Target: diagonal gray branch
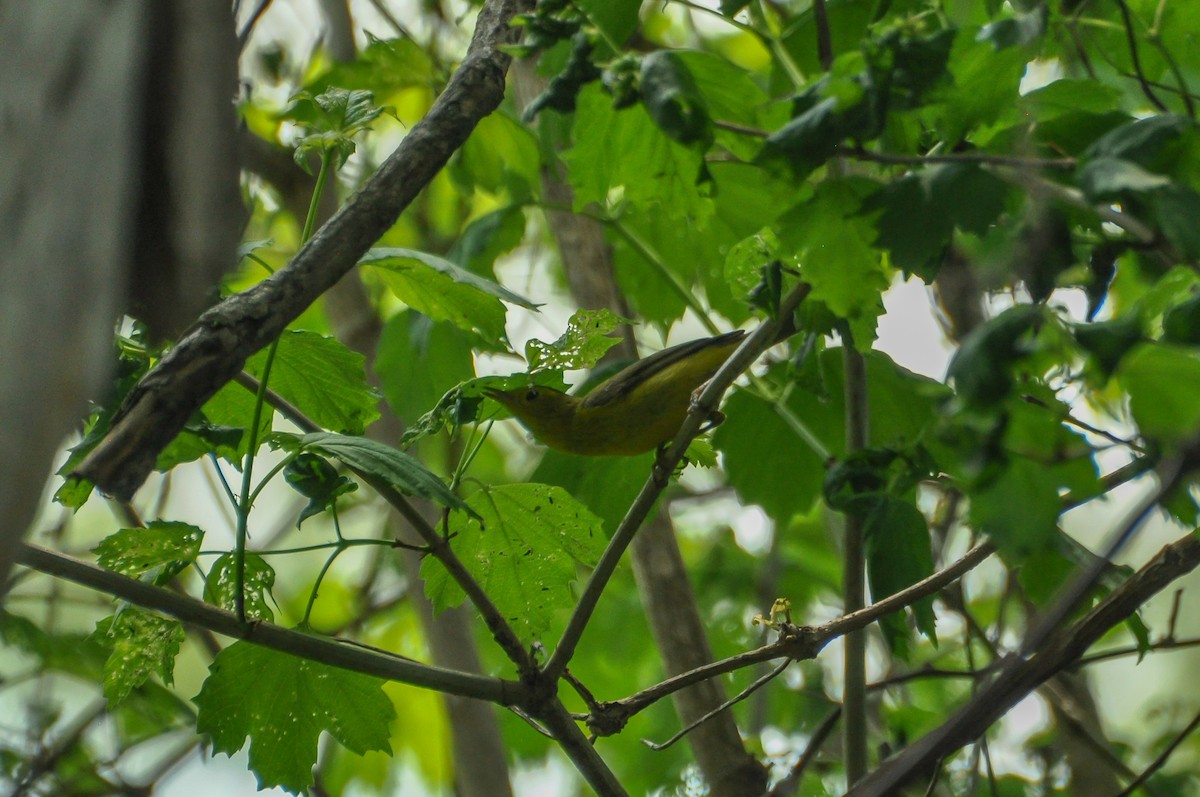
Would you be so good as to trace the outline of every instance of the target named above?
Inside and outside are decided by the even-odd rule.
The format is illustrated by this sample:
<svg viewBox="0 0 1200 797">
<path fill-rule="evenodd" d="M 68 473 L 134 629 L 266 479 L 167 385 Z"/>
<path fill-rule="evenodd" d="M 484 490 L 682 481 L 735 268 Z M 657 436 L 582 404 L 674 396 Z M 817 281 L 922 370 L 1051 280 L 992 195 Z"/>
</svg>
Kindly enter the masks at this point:
<svg viewBox="0 0 1200 797">
<path fill-rule="evenodd" d="M 128 500 L 149 474 L 160 451 L 174 438 L 188 418 L 213 394 L 240 371 L 246 359 L 274 339 L 297 316 L 348 271 L 383 234 L 468 138 L 477 123 L 499 105 L 504 95 L 506 71 L 511 59 L 499 47 L 516 39 L 517 31 L 508 26 L 513 15 L 532 6 L 531 0 L 488 0 L 478 17 L 475 33 L 466 57 L 424 119 L 419 122 L 361 190 L 313 236 L 287 267 L 245 292 L 230 297 L 204 313 L 179 342 L 130 393 L 107 435 L 75 472 L 109 494 Z"/>
<path fill-rule="evenodd" d="M 268 623 L 241 623 L 231 612 L 173 592 L 36 545 L 21 543 L 17 551 L 17 561 L 28 567 L 120 598 L 138 606 L 160 612 L 189 624 L 276 650 L 352 671 L 446 693 L 506 705 L 529 702 L 528 688 L 516 682 L 443 668 Z"/>
</svg>

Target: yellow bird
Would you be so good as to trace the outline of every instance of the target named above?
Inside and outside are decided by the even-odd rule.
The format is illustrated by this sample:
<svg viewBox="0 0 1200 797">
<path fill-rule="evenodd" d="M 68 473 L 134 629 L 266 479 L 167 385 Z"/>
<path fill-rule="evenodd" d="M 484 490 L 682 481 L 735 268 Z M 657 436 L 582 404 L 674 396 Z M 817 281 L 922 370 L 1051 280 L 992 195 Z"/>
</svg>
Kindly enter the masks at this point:
<svg viewBox="0 0 1200 797">
<path fill-rule="evenodd" d="M 484 393 L 501 404 L 543 444 L 563 452 L 587 455 L 634 455 L 649 451 L 672 439 L 681 427 L 688 412 L 694 391 L 710 379 L 741 342 L 745 334 L 742 329 L 716 336 L 692 341 L 662 350 L 632 364 L 605 381 L 585 396 L 573 396 L 552 388 L 537 385 L 511 390 L 486 389 Z"/>
</svg>

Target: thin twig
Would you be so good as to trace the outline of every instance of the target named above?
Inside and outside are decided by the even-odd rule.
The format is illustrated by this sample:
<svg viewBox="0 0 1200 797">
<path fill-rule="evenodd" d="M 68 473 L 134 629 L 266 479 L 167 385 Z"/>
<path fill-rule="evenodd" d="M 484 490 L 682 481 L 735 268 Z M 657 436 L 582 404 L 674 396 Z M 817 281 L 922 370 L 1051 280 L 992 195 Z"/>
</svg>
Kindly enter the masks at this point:
<svg viewBox="0 0 1200 797">
<path fill-rule="evenodd" d="M 840 148 L 839 154 L 853 159 L 891 165 L 914 165 L 962 163 L 1001 166 L 1024 169 L 1072 170 L 1077 166 L 1077 159 L 1068 157 L 1056 158 L 1042 158 L 1006 155 L 977 152 L 917 155 L 909 156 L 874 152 L 859 146 Z"/>
<path fill-rule="evenodd" d="M 842 712 L 841 707 L 837 707 L 822 721 L 811 737 L 807 746 L 787 776 L 771 790 L 770 797 L 785 797 L 795 793 L 799 786 L 801 777 L 808 767 L 816 757 L 824 743 L 832 732 Z"/>
<path fill-rule="evenodd" d="M 1184 729 L 1144 771 L 1114 797 L 1126 797 L 1145 784 L 1151 775 L 1163 767 L 1170 756 L 1186 738 L 1200 726 L 1200 713 L 1197 713 L 1191 721 Z"/>
<path fill-rule="evenodd" d="M 831 68 L 834 58 L 831 33 L 825 0 L 813 0 L 812 9 L 817 45 L 818 61 L 823 71 L 827 71 Z"/>
<path fill-rule="evenodd" d="M 652 749 L 658 751 L 666 749 L 673 745 L 697 727 L 745 699 L 779 675 L 793 663 L 793 659 L 785 659 L 770 671 L 759 677 L 741 692 L 705 714 L 683 728 L 664 742 L 656 743 L 643 739 L 643 743 Z"/>
<path fill-rule="evenodd" d="M 238 36 L 238 42 L 239 54 L 243 52 L 254 29 L 261 17 L 270 6 L 274 0 L 260 0 L 259 4 L 254 10 L 244 26 Z"/>
<path fill-rule="evenodd" d="M 699 682 L 752 665 L 784 657 L 795 659 L 812 659 L 831 641 L 855 629 L 867 626 L 882 616 L 899 610 L 941 590 L 989 557 L 996 550 L 989 542 L 974 547 L 958 560 L 944 569 L 909 587 L 861 610 L 835 619 L 815 628 L 789 628 L 779 641 L 679 674 L 628 697 L 605 705 L 606 710 L 622 711 L 629 715 L 635 714 L 670 694 Z"/>
<path fill-rule="evenodd" d="M 1114 224 L 1129 233 L 1142 243 L 1158 244 L 1158 237 L 1154 229 L 1126 212 L 1115 210 L 1110 206 L 1090 203 L 1080 190 L 1038 177 L 1027 170 L 996 165 L 991 171 L 997 176 L 1006 181 L 1028 189 L 1039 191 L 1050 198 L 1071 206 L 1090 211 L 1102 220 Z"/>
<path fill-rule="evenodd" d="M 1169 112 L 1169 108 L 1157 96 L 1147 81 L 1140 62 L 1131 13 L 1125 0 L 1115 0 L 1122 16 L 1130 52 L 1132 65 L 1143 93 L 1152 104 L 1160 111 L 1165 113 Z"/>
<path fill-rule="evenodd" d="M 997 676 L 939 727 L 883 763 L 847 793 L 855 797 L 883 797 L 897 792 L 901 787 L 928 772 L 942 758 L 977 737 L 1021 698 L 1072 663 L 1109 628 L 1127 617 L 1148 598 L 1200 563 L 1200 541 L 1187 536 L 1164 549 L 1147 565 L 1069 628 L 1060 625 L 1105 566 L 1105 556 L 1081 570 L 1024 638 L 1021 655 L 1009 656 Z M 1176 457 L 1160 468 L 1160 485 L 1113 533 L 1107 554 L 1119 549 L 1178 480 L 1182 471 L 1182 460 Z"/>
</svg>

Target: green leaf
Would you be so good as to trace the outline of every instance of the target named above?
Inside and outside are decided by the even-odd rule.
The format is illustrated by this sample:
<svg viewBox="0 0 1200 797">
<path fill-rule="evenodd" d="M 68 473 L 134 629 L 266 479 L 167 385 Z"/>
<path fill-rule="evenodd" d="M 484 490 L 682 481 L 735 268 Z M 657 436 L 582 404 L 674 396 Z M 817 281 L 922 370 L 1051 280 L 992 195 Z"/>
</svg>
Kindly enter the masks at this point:
<svg viewBox="0 0 1200 797">
<path fill-rule="evenodd" d="M 101 567 L 157 585 L 165 584 L 196 560 L 204 534 L 200 528 L 187 523 L 157 520 L 151 522 L 144 528 L 125 528 L 107 537 L 92 549 L 97 555 Z"/>
<path fill-rule="evenodd" d="M 332 87 L 366 90 L 385 98 L 402 89 L 412 87 L 426 88 L 435 84 L 434 66 L 430 57 L 415 40 L 406 36 L 392 39 L 380 39 L 369 31 L 364 31 L 368 42 L 353 61 L 336 61 L 325 71 L 305 86 L 310 94 L 323 92 Z"/>
<path fill-rule="evenodd" d="M 451 175 L 469 192 L 474 186 L 495 194 L 505 193 L 514 202 L 540 195 L 540 181 L 541 159 L 537 140 L 527 127 L 502 112 L 495 112 L 481 119 L 463 146 L 457 153 L 451 167 Z"/>
<path fill-rule="evenodd" d="M 922 580 L 934 572 L 928 528 L 924 517 L 911 502 L 888 495 L 879 498 L 864 516 L 865 553 L 872 600 L 877 602 Z M 892 650 L 905 658 L 908 650 L 908 631 L 902 611 L 881 618 L 880 625 Z M 921 633 L 936 644 L 936 623 L 932 595 L 909 607 Z"/>
<path fill-rule="evenodd" d="M 477 274 L 492 275 L 494 261 L 501 255 L 514 249 L 522 243 L 526 229 L 526 219 L 523 209 L 518 206 L 510 206 L 483 215 L 471 221 L 453 245 L 447 255 L 448 259 Z"/>
<path fill-rule="evenodd" d="M 729 248 L 724 264 L 724 277 L 737 294 L 750 295 L 759 285 L 763 285 L 766 266 L 777 258 L 780 245 L 778 238 L 770 228 L 764 228 L 753 235 L 743 239 Z"/>
<path fill-rule="evenodd" d="M 1163 336 L 1165 341 L 1172 343 L 1187 345 L 1200 345 L 1200 292 L 1190 296 L 1183 301 L 1167 310 L 1163 317 Z"/>
<path fill-rule="evenodd" d="M 1142 434 L 1154 439 L 1183 442 L 1200 431 L 1200 402 L 1195 401 L 1200 392 L 1200 350 L 1159 343 L 1161 344 L 1144 344 L 1136 348 L 1123 359 L 1118 370 L 1118 376 L 1129 397 L 1130 411 Z"/>
<path fill-rule="evenodd" d="M 822 182 L 812 200 L 791 210 L 778 221 L 778 234 L 783 248 L 794 248 L 804 279 L 813 286 L 809 301 L 821 301 L 836 315 L 849 321 L 854 332 L 856 345 L 865 348 L 874 340 L 876 321 L 883 311 L 881 294 L 891 284 L 879 252 L 869 246 L 874 234 L 872 226 L 858 213 L 863 199 L 873 187 L 869 182 L 851 179 Z"/>
<path fill-rule="evenodd" d="M 1073 330 L 1075 338 L 1082 348 L 1091 355 L 1105 376 L 1110 376 L 1126 353 L 1145 338 L 1140 321 L 1136 313 L 1131 313 L 1106 322 L 1076 325 Z"/>
<path fill-rule="evenodd" d="M 1119 102 L 1120 92 L 1099 80 L 1061 78 L 1024 94 L 1020 99 L 1021 107 L 1035 116 L 1039 121 L 1044 122 L 1062 115 L 1080 112 L 1103 114 L 1111 111 Z"/>
<path fill-rule="evenodd" d="M 411 308 L 437 321 L 448 321 L 463 330 L 481 335 L 488 342 L 494 344 L 505 340 L 505 310 L 502 301 L 532 310 L 538 306 L 498 284 L 471 273 L 449 261 L 427 253 L 405 248 L 371 248 L 359 264 L 374 266 L 390 289 Z"/>
<path fill-rule="evenodd" d="M 1185 116 L 1165 114 L 1133 120 L 1111 131 L 1097 140 L 1085 153 L 1086 159 L 1111 158 L 1130 161 L 1152 172 L 1167 172 L 1186 133 L 1194 133 L 1194 123 Z"/>
<path fill-rule="evenodd" d="M 640 81 L 642 101 L 651 118 L 666 135 L 682 144 L 694 145 L 705 151 L 713 142 L 713 126 L 705 100 L 697 88 L 695 80 L 684 61 L 672 51 L 659 50 L 649 54 L 642 60 Z"/>
<path fill-rule="evenodd" d="M 1003 401 L 1007 396 L 1014 383 L 1011 367 L 1026 354 L 1026 338 L 1038 327 L 1043 311 L 1037 305 L 1018 305 L 1007 310 L 971 332 L 951 360 L 947 375 L 953 382 L 957 393 L 967 404 L 977 406 L 991 406 Z"/>
<path fill-rule="evenodd" d="M 560 487 L 586 506 L 602 520 L 605 529 L 610 533 L 616 529 L 629 507 L 644 485 L 654 461 L 653 452 L 633 457 L 587 457 L 567 454 L 547 448 L 530 477 L 531 481 Z"/>
<path fill-rule="evenodd" d="M 760 161 L 782 160 L 791 166 L 794 176 L 798 180 L 806 176 L 818 167 L 835 152 L 838 145 L 846 138 L 853 125 L 845 121 L 839 113 L 839 103 L 836 97 L 819 97 L 813 93 L 811 102 L 791 120 L 767 137 Z"/>
<path fill-rule="evenodd" d="M 1150 198 L 1150 205 L 1154 219 L 1164 235 L 1176 248 L 1185 260 L 1194 260 L 1200 257 L 1200 225 L 1196 225 L 1196 219 L 1200 217 L 1200 194 L 1188 186 L 1173 184 L 1154 191 Z"/>
<path fill-rule="evenodd" d="M 622 46 L 637 28 L 639 21 L 639 11 L 642 4 L 641 0 L 576 0 L 574 4 L 584 12 L 590 22 L 602 31 L 607 41 L 618 47 Z"/>
<path fill-rule="evenodd" d="M 238 382 L 229 382 L 202 406 L 201 411 L 186 424 L 183 430 L 159 455 L 156 461 L 156 469 L 165 472 L 180 464 L 194 461 L 210 453 L 223 458 L 240 468 L 248 450 L 250 434 L 245 433 L 253 421 L 256 395 Z M 264 405 L 260 414 L 257 439 L 260 443 L 271 430 L 275 411 L 268 405 Z"/>
<path fill-rule="evenodd" d="M 803 427 L 802 433 L 793 428 L 767 402 L 745 390 L 737 388 L 722 407 L 727 419 L 713 433 L 713 442 L 721 452 L 731 485 L 745 502 L 758 504 L 779 523 L 786 524 L 796 515 L 806 513 L 821 495 L 826 466 L 825 454 L 842 459 L 845 449 L 843 381 L 844 353 L 840 348 L 823 351 L 814 365 L 821 381 L 815 386 L 799 379 L 783 365 L 773 366 L 764 377 L 781 392 L 789 380 L 794 382 L 785 406 Z M 946 387 L 901 368 L 884 353 L 864 352 L 867 372 L 869 423 L 872 446 L 906 453 L 919 445 L 938 416 L 935 410 L 946 395 Z M 818 452 L 808 441 L 809 437 L 821 446 Z M 763 451 L 772 451 L 771 457 L 763 456 Z"/>
<path fill-rule="evenodd" d="M 945 142 L 952 146 L 977 127 L 994 123 L 1005 113 L 1013 111 L 1019 98 L 1019 87 L 1028 58 L 1022 47 L 1008 47 L 997 52 L 989 42 L 977 41 L 969 29 L 958 31 L 951 51 L 947 70 L 953 78 L 953 85 L 943 87 L 936 92 L 939 102 L 924 112 L 931 116 Z"/>
<path fill-rule="evenodd" d="M 808 511 L 820 497 L 825 465 L 823 457 L 809 447 L 768 404 L 746 390 L 736 388 L 722 406 L 727 419 L 714 431 L 714 443 L 723 456 L 729 480 L 743 502 L 757 504 L 778 523 L 785 524 L 794 516 Z M 763 451 L 772 451 L 770 458 L 763 455 Z"/>
<path fill-rule="evenodd" d="M 305 451 L 298 454 L 285 466 L 284 473 L 285 479 L 290 486 L 310 501 L 301 512 L 297 521 L 297 528 L 306 519 L 333 507 L 337 498 L 347 493 L 355 491 L 358 485 L 345 476 L 341 476 L 326 460 L 310 452 Z"/>
<path fill-rule="evenodd" d="M 98 622 L 93 637 L 97 642 L 112 651 L 104 667 L 104 693 L 110 709 L 125 700 L 132 690 L 146 682 L 152 675 L 158 675 L 167 686 L 172 685 L 174 662 L 185 636 L 181 623 L 127 605 L 115 615 Z"/>
<path fill-rule="evenodd" d="M 299 438 L 298 445 L 303 450 L 310 450 L 336 459 L 361 472 L 380 478 L 402 493 L 424 497 L 453 509 L 464 509 L 465 505 L 461 498 L 454 494 L 439 477 L 414 458 L 400 451 L 370 439 L 326 433 L 314 433 Z"/>
<path fill-rule="evenodd" d="M 772 129 L 786 123 L 786 107 L 774 102 L 754 78 L 754 74 L 721 56 L 697 50 L 681 50 L 672 52 L 688 70 L 711 118 L 753 130 Z M 756 155 L 762 143 L 756 136 L 729 129 L 714 130 L 718 143 L 745 161 L 751 161 Z M 757 181 L 753 184 L 760 190 L 767 187 Z M 765 223 L 766 219 L 759 217 L 758 224 Z M 731 161 L 724 166 L 734 165 L 736 161 Z M 749 168 L 749 162 L 740 164 Z"/>
<path fill-rule="evenodd" d="M 99 682 L 103 677 L 103 665 L 108 655 L 106 650 L 90 635 L 74 633 L 49 633 L 36 623 L 23 616 L 6 611 L 0 610 L 0 640 L 7 649 L 26 653 L 35 658 L 47 670 L 55 670 L 75 675 L 86 681 Z"/>
<path fill-rule="evenodd" d="M 403 311 L 392 316 L 385 324 L 378 344 L 374 366 L 383 392 L 393 411 L 410 427 L 452 388 L 474 376 L 474 361 L 469 336 L 450 324 L 436 322 L 414 311 Z"/>
<path fill-rule="evenodd" d="M 171 690 L 152 681 L 146 681 L 110 712 L 115 723 L 119 741 L 127 748 L 146 741 L 184 730 L 191 731 L 195 723 L 195 713 L 188 701 L 178 696 Z"/>
<path fill-rule="evenodd" d="M 569 319 L 566 331 L 557 340 L 548 343 L 532 338 L 526 345 L 526 358 L 529 371 L 588 369 L 594 367 L 608 350 L 620 343 L 620 338 L 611 336 L 622 324 L 629 321 L 605 309 L 595 310 L 578 310 Z"/>
<path fill-rule="evenodd" d="M 575 195 L 574 208 L 580 211 L 592 202 L 607 207 L 610 192 L 620 187 L 624 199 L 639 209 L 656 211 L 676 220 L 687 219 L 694 225 L 713 215 L 712 201 L 696 189 L 703 176 L 703 160 L 690 149 L 668 138 L 654 123 L 641 104 L 616 112 L 609 99 L 599 87 L 592 85 L 580 92 L 574 119 L 574 148 L 564 154 Z"/>
<path fill-rule="evenodd" d="M 341 167 L 355 150 L 354 136 L 368 129 L 373 122 L 384 113 L 395 113 L 389 108 L 375 105 L 372 92 L 364 90 L 349 90 L 337 87 L 330 87 L 318 94 L 305 91 L 298 92 L 280 116 L 281 119 L 294 121 L 307 131 L 296 143 L 295 159 L 300 168 L 308 169 L 305 154 L 312 151 L 322 154 L 329 152 L 337 155 L 337 167 Z"/>
<path fill-rule="evenodd" d="M 1021 558 L 1054 545 L 1057 534 L 1057 522 L 1061 507 L 1056 482 L 1039 463 L 1026 459 L 1013 459 L 999 476 L 972 493 L 969 514 L 972 524 L 992 539 L 1002 551 Z"/>
<path fill-rule="evenodd" d="M 891 183 L 864 202 L 863 212 L 879 211 L 877 244 L 891 251 L 892 263 L 899 268 L 931 279 L 936 273 L 946 247 L 955 228 L 978 235 L 984 235 L 1003 210 L 1009 188 L 1000 180 L 977 166 L 962 164 L 946 164 L 926 168 Z"/>
<path fill-rule="evenodd" d="M 555 611 L 574 604 L 570 584 L 576 579 L 578 566 L 593 567 L 603 549 L 604 541 L 600 519 L 561 488 L 527 483 L 503 485 L 474 494 L 467 503 L 476 517 L 470 518 L 461 513 L 451 514 L 452 545 L 465 566 L 524 640 L 539 638 L 550 626 Z M 466 595 L 434 558 L 428 556 L 422 564 L 421 572 L 429 599 L 440 609 L 460 604 Z"/>
<path fill-rule="evenodd" d="M 237 262 L 239 262 L 246 257 L 258 249 L 272 245 L 274 243 L 273 239 L 263 239 L 259 240 L 249 241 L 244 242 L 238 246 L 236 254 Z"/>
<path fill-rule="evenodd" d="M 388 726 L 395 718 L 395 710 L 383 690 L 383 680 L 239 641 L 220 652 L 209 668 L 210 673 L 195 701 L 198 708 L 197 731 L 210 737 L 214 751 L 233 755 L 249 741 L 249 767 L 256 773 L 260 788 L 279 787 L 297 795 L 313 784 L 312 769 L 317 759 L 319 736 L 326 731 L 343 746 L 361 755 L 371 751 L 390 751 Z"/>
<path fill-rule="evenodd" d="M 1079 171 L 1078 180 L 1081 187 L 1091 200 L 1096 201 L 1118 197 L 1126 193 L 1142 193 L 1170 185 L 1170 179 L 1162 175 L 1151 173 L 1132 161 L 1109 157 L 1100 157 L 1090 161 Z"/>
<path fill-rule="evenodd" d="M 246 552 L 244 574 L 244 607 L 246 619 L 271 622 L 275 619 L 267 601 L 275 582 L 275 572 L 260 555 Z M 237 580 L 236 575 L 236 554 L 232 552 L 220 555 L 212 566 L 205 583 L 204 601 L 230 611 L 236 611 Z"/>
<path fill-rule="evenodd" d="M 369 424 L 379 417 L 377 406 L 379 395 L 366 381 L 364 356 L 352 351 L 337 339 L 308 331 L 285 330 L 280 337 L 269 377 L 269 387 L 299 409 L 319 426 L 347 434 L 361 434 Z M 265 350 L 248 359 L 245 369 L 257 378 L 261 377 L 267 354 Z"/>
</svg>

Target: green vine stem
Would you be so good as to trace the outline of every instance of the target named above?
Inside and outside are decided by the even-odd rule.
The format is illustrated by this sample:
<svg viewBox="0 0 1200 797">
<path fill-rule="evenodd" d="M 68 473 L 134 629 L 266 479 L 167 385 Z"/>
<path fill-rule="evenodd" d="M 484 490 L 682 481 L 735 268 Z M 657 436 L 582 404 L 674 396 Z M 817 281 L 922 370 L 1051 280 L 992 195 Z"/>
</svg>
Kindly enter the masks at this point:
<svg viewBox="0 0 1200 797">
<path fill-rule="evenodd" d="M 236 508 L 235 555 L 235 614 L 239 622 L 245 623 L 245 561 L 249 514 L 254 502 L 265 483 L 278 473 L 281 467 L 273 468 L 256 488 L 252 488 L 254 462 L 259 440 L 259 428 L 272 366 L 280 340 L 276 338 L 269 346 L 256 394 L 252 420 L 248 433 L 247 451 Z M 320 169 L 301 236 L 301 245 L 305 244 L 311 237 L 315 228 L 318 207 L 333 167 L 334 153 L 331 149 L 322 152 Z"/>
</svg>

